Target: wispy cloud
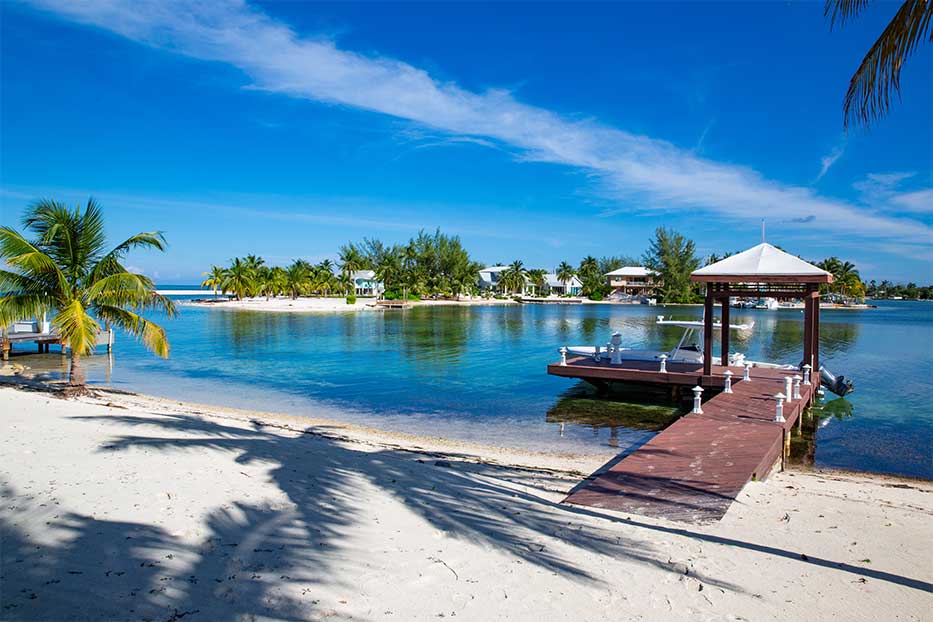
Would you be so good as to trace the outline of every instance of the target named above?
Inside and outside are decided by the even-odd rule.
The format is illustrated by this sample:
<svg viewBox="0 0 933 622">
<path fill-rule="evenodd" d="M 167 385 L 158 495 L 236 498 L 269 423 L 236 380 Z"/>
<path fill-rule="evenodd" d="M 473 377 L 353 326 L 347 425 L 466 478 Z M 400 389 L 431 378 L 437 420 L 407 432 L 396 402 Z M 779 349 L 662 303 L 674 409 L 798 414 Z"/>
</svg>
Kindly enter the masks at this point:
<svg viewBox="0 0 933 622">
<path fill-rule="evenodd" d="M 933 188 L 923 188 L 908 190 L 901 190 L 902 183 L 915 177 L 916 172 L 870 173 L 864 179 L 853 184 L 860 194 L 863 202 L 878 209 L 897 212 L 907 212 L 917 214 L 928 214 L 933 213 Z"/>
<path fill-rule="evenodd" d="M 932 228 L 913 219 L 880 215 L 847 201 L 817 195 L 812 189 L 769 180 L 751 168 L 711 161 L 665 141 L 601 125 L 596 121 L 565 118 L 547 110 L 521 103 L 505 90 L 468 91 L 453 83 L 437 81 L 425 71 L 396 59 L 364 55 L 341 49 L 329 38 L 305 37 L 243 1 L 224 2 L 207 0 L 168 4 L 162 0 L 83 0 L 34 0 L 34 4 L 65 19 L 96 26 L 144 44 L 203 60 L 226 63 L 241 69 L 252 81 L 252 88 L 330 104 L 353 107 L 405 119 L 453 135 L 508 144 L 524 160 L 562 164 L 577 168 L 599 179 L 617 202 L 616 213 L 630 211 L 633 205 L 646 210 L 701 210 L 731 219 L 756 219 L 777 214 L 788 220 L 820 215 L 809 225 L 836 234 L 930 243 Z"/>
<path fill-rule="evenodd" d="M 838 145 L 832 149 L 829 153 L 821 158 L 821 169 L 814 182 L 815 183 L 820 181 L 834 164 L 841 158 L 845 151 L 845 145 Z"/>
</svg>

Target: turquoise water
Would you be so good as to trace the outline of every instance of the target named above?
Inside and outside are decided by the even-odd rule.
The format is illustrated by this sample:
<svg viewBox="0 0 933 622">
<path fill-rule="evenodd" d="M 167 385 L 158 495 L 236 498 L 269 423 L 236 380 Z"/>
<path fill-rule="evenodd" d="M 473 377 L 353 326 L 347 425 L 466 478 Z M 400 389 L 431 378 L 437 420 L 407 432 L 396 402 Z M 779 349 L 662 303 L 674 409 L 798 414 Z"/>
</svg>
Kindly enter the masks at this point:
<svg viewBox="0 0 933 622">
<path fill-rule="evenodd" d="M 653 432 L 587 419 L 584 425 L 550 413 L 562 397 L 580 390 L 580 382 L 547 376 L 545 366 L 557 359 L 558 346 L 605 343 L 612 331 L 622 332 L 624 343 L 633 347 L 671 348 L 683 331 L 653 324 L 658 313 L 678 319 L 701 319 L 702 308 L 592 305 L 572 306 L 513 306 L 417 308 L 403 311 L 315 314 L 273 314 L 183 306 L 178 318 L 166 323 L 172 345 L 171 359 L 160 360 L 126 337 L 118 338 L 111 364 L 104 355 L 89 361 L 89 380 L 119 388 L 205 403 L 325 417 L 412 433 L 443 436 L 523 448 L 610 455 L 648 440 Z M 916 302 L 880 302 L 878 309 L 859 311 L 822 311 L 821 353 L 827 367 L 856 381 L 856 392 L 841 402 L 828 393 L 816 437 L 814 461 L 817 465 L 933 477 L 931 442 L 933 430 L 933 305 Z M 796 364 L 801 358 L 803 327 L 800 311 L 733 310 L 732 322 L 756 322 L 748 335 L 733 334 L 733 349 L 746 352 L 749 358 Z M 59 373 L 59 355 L 21 357 L 24 363 Z"/>
</svg>

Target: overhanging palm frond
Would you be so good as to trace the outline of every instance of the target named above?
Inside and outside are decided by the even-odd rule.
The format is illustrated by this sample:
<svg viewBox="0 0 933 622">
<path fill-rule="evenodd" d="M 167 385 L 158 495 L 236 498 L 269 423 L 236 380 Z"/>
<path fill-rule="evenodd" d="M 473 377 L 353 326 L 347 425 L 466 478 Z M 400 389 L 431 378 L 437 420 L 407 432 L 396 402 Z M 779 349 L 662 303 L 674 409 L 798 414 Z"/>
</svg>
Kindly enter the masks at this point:
<svg viewBox="0 0 933 622">
<path fill-rule="evenodd" d="M 840 26 L 844 25 L 846 21 L 856 16 L 869 4 L 869 0 L 828 0 L 824 8 L 824 16 L 830 20 L 831 28 L 836 26 L 837 22 Z"/>
<path fill-rule="evenodd" d="M 0 297 L 0 327 L 5 327 L 15 322 L 41 316 L 54 307 L 54 302 L 49 296 L 31 293 L 29 294 L 11 294 Z"/>
<path fill-rule="evenodd" d="M 51 322 L 61 336 L 67 336 L 67 345 L 75 352 L 81 355 L 86 355 L 92 352 L 96 344 L 97 336 L 100 331 L 98 325 L 79 300 L 75 299 L 60 308 L 59 312 Z"/>
<path fill-rule="evenodd" d="M 155 292 L 152 280 L 143 275 L 125 272 L 108 275 L 89 286 L 85 294 L 86 303 L 98 305 L 129 306 L 138 309 L 158 309 L 167 313 L 170 317 L 174 315 L 176 311 L 175 305 L 170 299 Z"/>
<path fill-rule="evenodd" d="M 906 0 L 863 59 L 858 69 L 852 77 L 844 100 L 844 125 L 846 129 L 855 121 L 866 125 L 886 114 L 890 107 L 893 96 L 900 94 L 900 74 L 904 62 L 923 40 L 933 41 L 933 3 L 929 0 Z M 853 1 L 845 2 L 831 0 L 829 4 L 860 4 Z M 840 12 L 840 20 L 858 11 Z"/>
<path fill-rule="evenodd" d="M 103 305 L 96 308 L 97 313 L 100 318 L 114 325 L 122 328 L 131 334 L 139 338 L 145 346 L 159 356 L 165 358 L 169 356 L 169 343 L 163 328 L 130 311 L 116 306 Z"/>
<path fill-rule="evenodd" d="M 60 288 L 65 292 L 70 289 L 66 276 L 59 268 L 54 259 L 31 244 L 19 233 L 8 227 L 0 227 L 0 258 L 10 267 L 21 271 L 45 282 L 51 287 Z"/>
</svg>

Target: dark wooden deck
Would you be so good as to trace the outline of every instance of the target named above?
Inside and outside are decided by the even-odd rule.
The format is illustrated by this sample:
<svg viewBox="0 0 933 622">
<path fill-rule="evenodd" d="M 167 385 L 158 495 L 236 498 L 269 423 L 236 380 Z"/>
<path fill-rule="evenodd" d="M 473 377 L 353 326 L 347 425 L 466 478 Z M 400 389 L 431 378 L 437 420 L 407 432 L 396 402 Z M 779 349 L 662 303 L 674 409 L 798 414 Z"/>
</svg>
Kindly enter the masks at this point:
<svg viewBox="0 0 933 622">
<path fill-rule="evenodd" d="M 568 503 L 688 522 L 708 522 L 721 519 L 748 480 L 765 478 L 782 456 L 786 437 L 810 401 L 815 385 L 801 385 L 801 399 L 784 404 L 784 424 L 774 423 L 776 393 L 784 391 L 784 376 L 793 372 L 753 367 L 750 381 L 741 381 L 743 369 L 731 368 L 733 374 L 733 394 L 719 393 L 702 403 L 703 413 L 685 415 L 632 453 L 602 469 L 583 482 L 564 501 Z M 672 364 L 666 374 L 659 373 L 657 363 L 625 363 L 620 367 L 582 357 L 568 361 L 568 366 L 552 365 L 547 368 L 551 374 L 588 379 L 709 387 L 707 394 L 724 385 L 724 367 L 714 365 L 712 377 L 703 377 L 699 366 Z"/>
</svg>

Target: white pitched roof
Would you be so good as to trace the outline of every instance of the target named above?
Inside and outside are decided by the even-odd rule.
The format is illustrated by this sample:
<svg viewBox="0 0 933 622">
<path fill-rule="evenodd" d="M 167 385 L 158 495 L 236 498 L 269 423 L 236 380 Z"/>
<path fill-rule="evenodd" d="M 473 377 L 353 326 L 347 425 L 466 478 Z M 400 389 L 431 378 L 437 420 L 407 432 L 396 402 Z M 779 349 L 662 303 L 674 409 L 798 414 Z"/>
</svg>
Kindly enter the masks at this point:
<svg viewBox="0 0 933 622">
<path fill-rule="evenodd" d="M 609 272 L 604 276 L 647 276 L 655 274 L 652 270 L 642 266 L 628 266 Z"/>
<path fill-rule="evenodd" d="M 562 287 L 566 284 L 560 281 L 555 273 L 546 273 L 544 276 L 545 281 L 549 287 Z M 566 283 L 571 287 L 579 287 L 583 284 L 575 275 Z"/>
<path fill-rule="evenodd" d="M 483 268 L 480 272 L 486 272 L 490 273 L 499 272 L 503 271 L 509 268 L 509 266 L 503 266 L 491 266 Z"/>
<path fill-rule="evenodd" d="M 762 243 L 754 247 L 692 272 L 692 280 L 710 280 L 714 277 L 756 277 L 769 278 L 784 277 L 801 278 L 810 282 L 831 282 L 832 278 L 829 273 L 799 258 L 789 254 L 767 243 Z"/>
<path fill-rule="evenodd" d="M 360 270 L 358 271 L 354 271 L 351 276 L 352 279 L 356 280 L 360 279 L 369 280 L 373 279 L 375 276 L 375 272 L 372 270 Z"/>
</svg>

